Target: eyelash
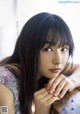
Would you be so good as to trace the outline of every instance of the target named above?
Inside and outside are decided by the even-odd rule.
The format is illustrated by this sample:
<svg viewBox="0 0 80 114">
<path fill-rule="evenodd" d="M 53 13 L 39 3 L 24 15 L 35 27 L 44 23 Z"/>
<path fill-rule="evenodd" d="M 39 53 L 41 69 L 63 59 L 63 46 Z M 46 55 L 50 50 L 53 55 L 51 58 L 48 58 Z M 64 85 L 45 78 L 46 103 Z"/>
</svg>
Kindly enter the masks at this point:
<svg viewBox="0 0 80 114">
<path fill-rule="evenodd" d="M 62 51 L 68 51 L 69 49 L 69 47 L 64 47 L 60 50 Z M 65 50 L 65 49 L 66 49 L 67 50 Z"/>
<path fill-rule="evenodd" d="M 44 52 L 45 51 L 51 52 L 52 50 L 52 49 L 48 47 L 49 48 L 44 48 Z M 49 51 L 49 49 L 50 49 L 50 50 Z"/>
</svg>

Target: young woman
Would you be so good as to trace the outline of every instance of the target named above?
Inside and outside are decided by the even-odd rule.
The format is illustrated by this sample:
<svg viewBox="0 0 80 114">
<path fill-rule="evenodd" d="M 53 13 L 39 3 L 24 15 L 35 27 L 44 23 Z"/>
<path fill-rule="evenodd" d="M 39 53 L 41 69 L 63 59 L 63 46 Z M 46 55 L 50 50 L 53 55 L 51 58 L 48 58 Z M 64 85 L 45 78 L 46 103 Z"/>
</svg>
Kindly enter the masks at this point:
<svg viewBox="0 0 80 114">
<path fill-rule="evenodd" d="M 33 110 L 32 112 L 33 107 L 31 106 L 35 106 L 35 109 L 34 114 L 50 114 L 51 106 L 55 101 L 60 100 L 69 90 L 69 92 L 80 86 L 80 78 L 79 80 L 80 74 L 80 65 L 76 65 L 72 64 L 71 59 L 73 55 L 74 45 L 71 33 L 67 25 L 62 18 L 56 15 L 44 12 L 45 13 L 40 13 L 32 17 L 24 26 L 17 40 L 15 48 L 13 54 L 2 61 L 1 60 L 0 71 L 0 106 L 8 106 L 8 114 L 33 114 Z"/>
</svg>

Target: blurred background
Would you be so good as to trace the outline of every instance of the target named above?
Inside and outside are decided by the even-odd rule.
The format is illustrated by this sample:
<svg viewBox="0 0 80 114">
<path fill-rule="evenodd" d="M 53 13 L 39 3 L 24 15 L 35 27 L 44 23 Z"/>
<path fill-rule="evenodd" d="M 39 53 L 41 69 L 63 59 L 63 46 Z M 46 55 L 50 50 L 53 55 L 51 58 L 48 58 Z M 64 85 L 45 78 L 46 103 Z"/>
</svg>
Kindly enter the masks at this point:
<svg viewBox="0 0 80 114">
<path fill-rule="evenodd" d="M 48 12 L 56 14 L 60 16 L 65 20 L 69 27 L 72 33 L 73 39 L 75 44 L 75 48 L 74 61 L 76 63 L 80 63 L 80 0 L 0 0 L 0 60 L 1 60 L 7 56 L 11 55 L 14 49 L 17 38 L 20 32 L 22 27 L 29 18 L 36 14 L 40 12 Z"/>
</svg>

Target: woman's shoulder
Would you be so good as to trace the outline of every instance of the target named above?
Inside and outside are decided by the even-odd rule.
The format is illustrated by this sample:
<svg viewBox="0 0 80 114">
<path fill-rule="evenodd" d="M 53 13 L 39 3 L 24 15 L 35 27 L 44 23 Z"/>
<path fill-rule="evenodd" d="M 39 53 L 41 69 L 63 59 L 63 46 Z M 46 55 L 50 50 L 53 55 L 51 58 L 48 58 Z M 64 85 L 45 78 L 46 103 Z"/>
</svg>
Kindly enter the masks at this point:
<svg viewBox="0 0 80 114">
<path fill-rule="evenodd" d="M 15 109 L 14 106 L 14 98 L 12 93 L 5 85 L 1 84 L 0 85 L 0 107 L 4 106 L 5 107 L 8 114 L 14 114 Z"/>
<path fill-rule="evenodd" d="M 16 77 L 8 68 L 4 66 L 0 66 L 0 85 L 4 88 L 6 89 L 3 89 L 3 93 L 6 94 L 5 101 L 7 100 L 7 96 L 9 94 L 8 98 L 11 98 L 9 96 L 13 97 L 12 96 L 12 94 L 14 98 L 15 110 L 15 111 L 18 110 L 19 104 L 19 81 L 17 77 L 16 79 Z M 1 93 L 1 89 L 0 91 Z M 6 93 L 7 90 L 7 94 Z M 4 96 L 3 97 L 4 99 Z"/>
</svg>

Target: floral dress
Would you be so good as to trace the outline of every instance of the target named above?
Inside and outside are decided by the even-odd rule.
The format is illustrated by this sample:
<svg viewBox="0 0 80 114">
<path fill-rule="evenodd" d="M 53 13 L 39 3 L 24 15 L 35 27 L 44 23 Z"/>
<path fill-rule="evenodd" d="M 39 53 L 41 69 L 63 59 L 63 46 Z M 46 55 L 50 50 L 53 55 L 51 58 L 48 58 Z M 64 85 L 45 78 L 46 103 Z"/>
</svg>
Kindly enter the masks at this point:
<svg viewBox="0 0 80 114">
<path fill-rule="evenodd" d="M 10 89 L 13 94 L 14 98 L 15 110 L 15 114 L 22 114 L 20 113 L 19 104 L 19 79 L 7 68 L 3 66 L 0 66 L 0 83 L 3 84 Z"/>
</svg>

